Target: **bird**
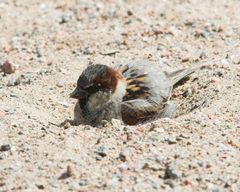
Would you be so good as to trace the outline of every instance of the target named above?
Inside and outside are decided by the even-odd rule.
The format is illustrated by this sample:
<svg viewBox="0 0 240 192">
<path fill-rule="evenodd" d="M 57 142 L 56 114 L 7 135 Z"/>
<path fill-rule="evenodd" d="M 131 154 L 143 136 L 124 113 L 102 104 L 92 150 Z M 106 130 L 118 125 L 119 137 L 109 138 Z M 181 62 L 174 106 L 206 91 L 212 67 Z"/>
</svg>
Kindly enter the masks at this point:
<svg viewBox="0 0 240 192">
<path fill-rule="evenodd" d="M 176 112 L 176 104 L 170 100 L 172 91 L 174 87 L 178 82 L 187 77 L 196 70 L 192 67 L 176 70 L 172 72 L 165 72 L 160 66 L 151 64 L 144 61 L 139 61 L 137 62 L 130 62 L 122 64 L 118 64 L 112 67 L 101 64 L 91 64 L 81 73 L 77 81 L 77 85 L 73 92 L 70 95 L 71 98 L 78 99 L 74 108 L 74 118 L 73 123 L 74 125 L 87 124 L 93 126 L 99 126 L 105 121 L 110 121 L 113 119 L 121 119 L 125 125 L 135 125 L 151 121 L 153 119 L 166 117 L 173 118 Z"/>
</svg>

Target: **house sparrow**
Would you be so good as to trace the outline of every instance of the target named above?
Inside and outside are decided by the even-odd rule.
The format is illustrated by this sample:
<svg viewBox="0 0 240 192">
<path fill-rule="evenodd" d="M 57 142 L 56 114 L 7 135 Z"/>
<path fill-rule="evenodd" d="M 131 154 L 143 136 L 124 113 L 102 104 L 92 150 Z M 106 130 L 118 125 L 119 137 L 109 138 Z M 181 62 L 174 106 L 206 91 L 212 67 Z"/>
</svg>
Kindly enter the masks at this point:
<svg viewBox="0 0 240 192">
<path fill-rule="evenodd" d="M 78 80 L 76 89 L 69 96 L 78 100 L 74 109 L 74 125 L 87 124 L 94 126 L 100 125 L 104 120 L 109 121 L 112 119 L 121 119 L 126 124 L 133 125 L 145 122 L 155 118 L 168 117 L 174 117 L 177 106 L 169 101 L 173 87 L 175 84 L 190 74 L 194 72 L 194 68 L 182 69 L 178 70 L 171 73 L 167 73 L 157 66 L 148 64 L 145 62 L 135 62 L 123 65 L 117 65 L 113 68 L 99 64 L 90 65 L 83 71 Z"/>
</svg>

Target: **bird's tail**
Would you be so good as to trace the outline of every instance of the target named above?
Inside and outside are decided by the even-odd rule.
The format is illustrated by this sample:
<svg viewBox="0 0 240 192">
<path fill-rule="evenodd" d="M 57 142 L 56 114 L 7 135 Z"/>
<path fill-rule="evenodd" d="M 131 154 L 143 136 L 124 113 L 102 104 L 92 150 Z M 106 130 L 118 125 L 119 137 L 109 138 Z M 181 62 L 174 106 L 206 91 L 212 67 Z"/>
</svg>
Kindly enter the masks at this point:
<svg viewBox="0 0 240 192">
<path fill-rule="evenodd" d="M 176 84 L 183 79 L 189 75 L 196 71 L 196 68 L 192 67 L 190 68 L 177 70 L 173 72 L 167 74 L 169 78 L 170 80 L 171 78 L 172 84 L 173 85 L 175 85 Z"/>
</svg>

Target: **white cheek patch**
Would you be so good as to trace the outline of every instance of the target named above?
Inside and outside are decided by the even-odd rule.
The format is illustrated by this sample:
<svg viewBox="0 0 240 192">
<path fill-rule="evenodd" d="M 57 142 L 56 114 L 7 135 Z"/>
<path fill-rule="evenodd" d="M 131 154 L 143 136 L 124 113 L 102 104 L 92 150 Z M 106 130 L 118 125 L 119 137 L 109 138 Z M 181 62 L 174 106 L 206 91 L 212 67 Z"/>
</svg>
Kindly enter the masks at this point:
<svg viewBox="0 0 240 192">
<path fill-rule="evenodd" d="M 102 108 L 104 104 L 108 101 L 109 101 L 109 95 L 108 93 L 99 91 L 99 92 L 96 93 L 90 96 L 88 100 L 87 107 L 88 105 L 88 110 L 91 111 Z"/>
<path fill-rule="evenodd" d="M 94 111 L 100 109 L 104 107 L 106 103 L 113 101 L 114 102 L 121 102 L 122 100 L 122 99 L 126 93 L 126 81 L 124 80 L 119 80 L 115 91 L 113 94 L 110 92 L 106 92 L 100 91 L 90 96 L 87 103 L 87 107 L 89 111 Z"/>
<path fill-rule="evenodd" d="M 88 106 L 89 110 L 98 108 L 100 104 L 99 99 L 95 93 L 94 95 L 90 96 L 88 102 Z"/>
</svg>

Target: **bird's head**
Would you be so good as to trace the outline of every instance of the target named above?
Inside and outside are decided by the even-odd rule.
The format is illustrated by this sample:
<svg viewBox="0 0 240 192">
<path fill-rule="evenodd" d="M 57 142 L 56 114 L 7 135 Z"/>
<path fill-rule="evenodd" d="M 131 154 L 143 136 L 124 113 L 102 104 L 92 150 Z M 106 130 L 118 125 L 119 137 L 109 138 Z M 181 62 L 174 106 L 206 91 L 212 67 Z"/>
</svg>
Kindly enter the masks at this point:
<svg viewBox="0 0 240 192">
<path fill-rule="evenodd" d="M 102 94 L 106 93 L 111 97 L 117 97 L 122 98 L 125 94 L 126 89 L 125 80 L 123 76 L 117 71 L 107 66 L 99 64 L 94 64 L 96 65 L 91 65 L 84 70 L 80 76 L 77 82 L 77 86 L 74 91 L 70 94 L 70 97 L 73 98 L 81 100 L 85 100 L 92 96 L 97 94 L 101 92 Z"/>
</svg>

